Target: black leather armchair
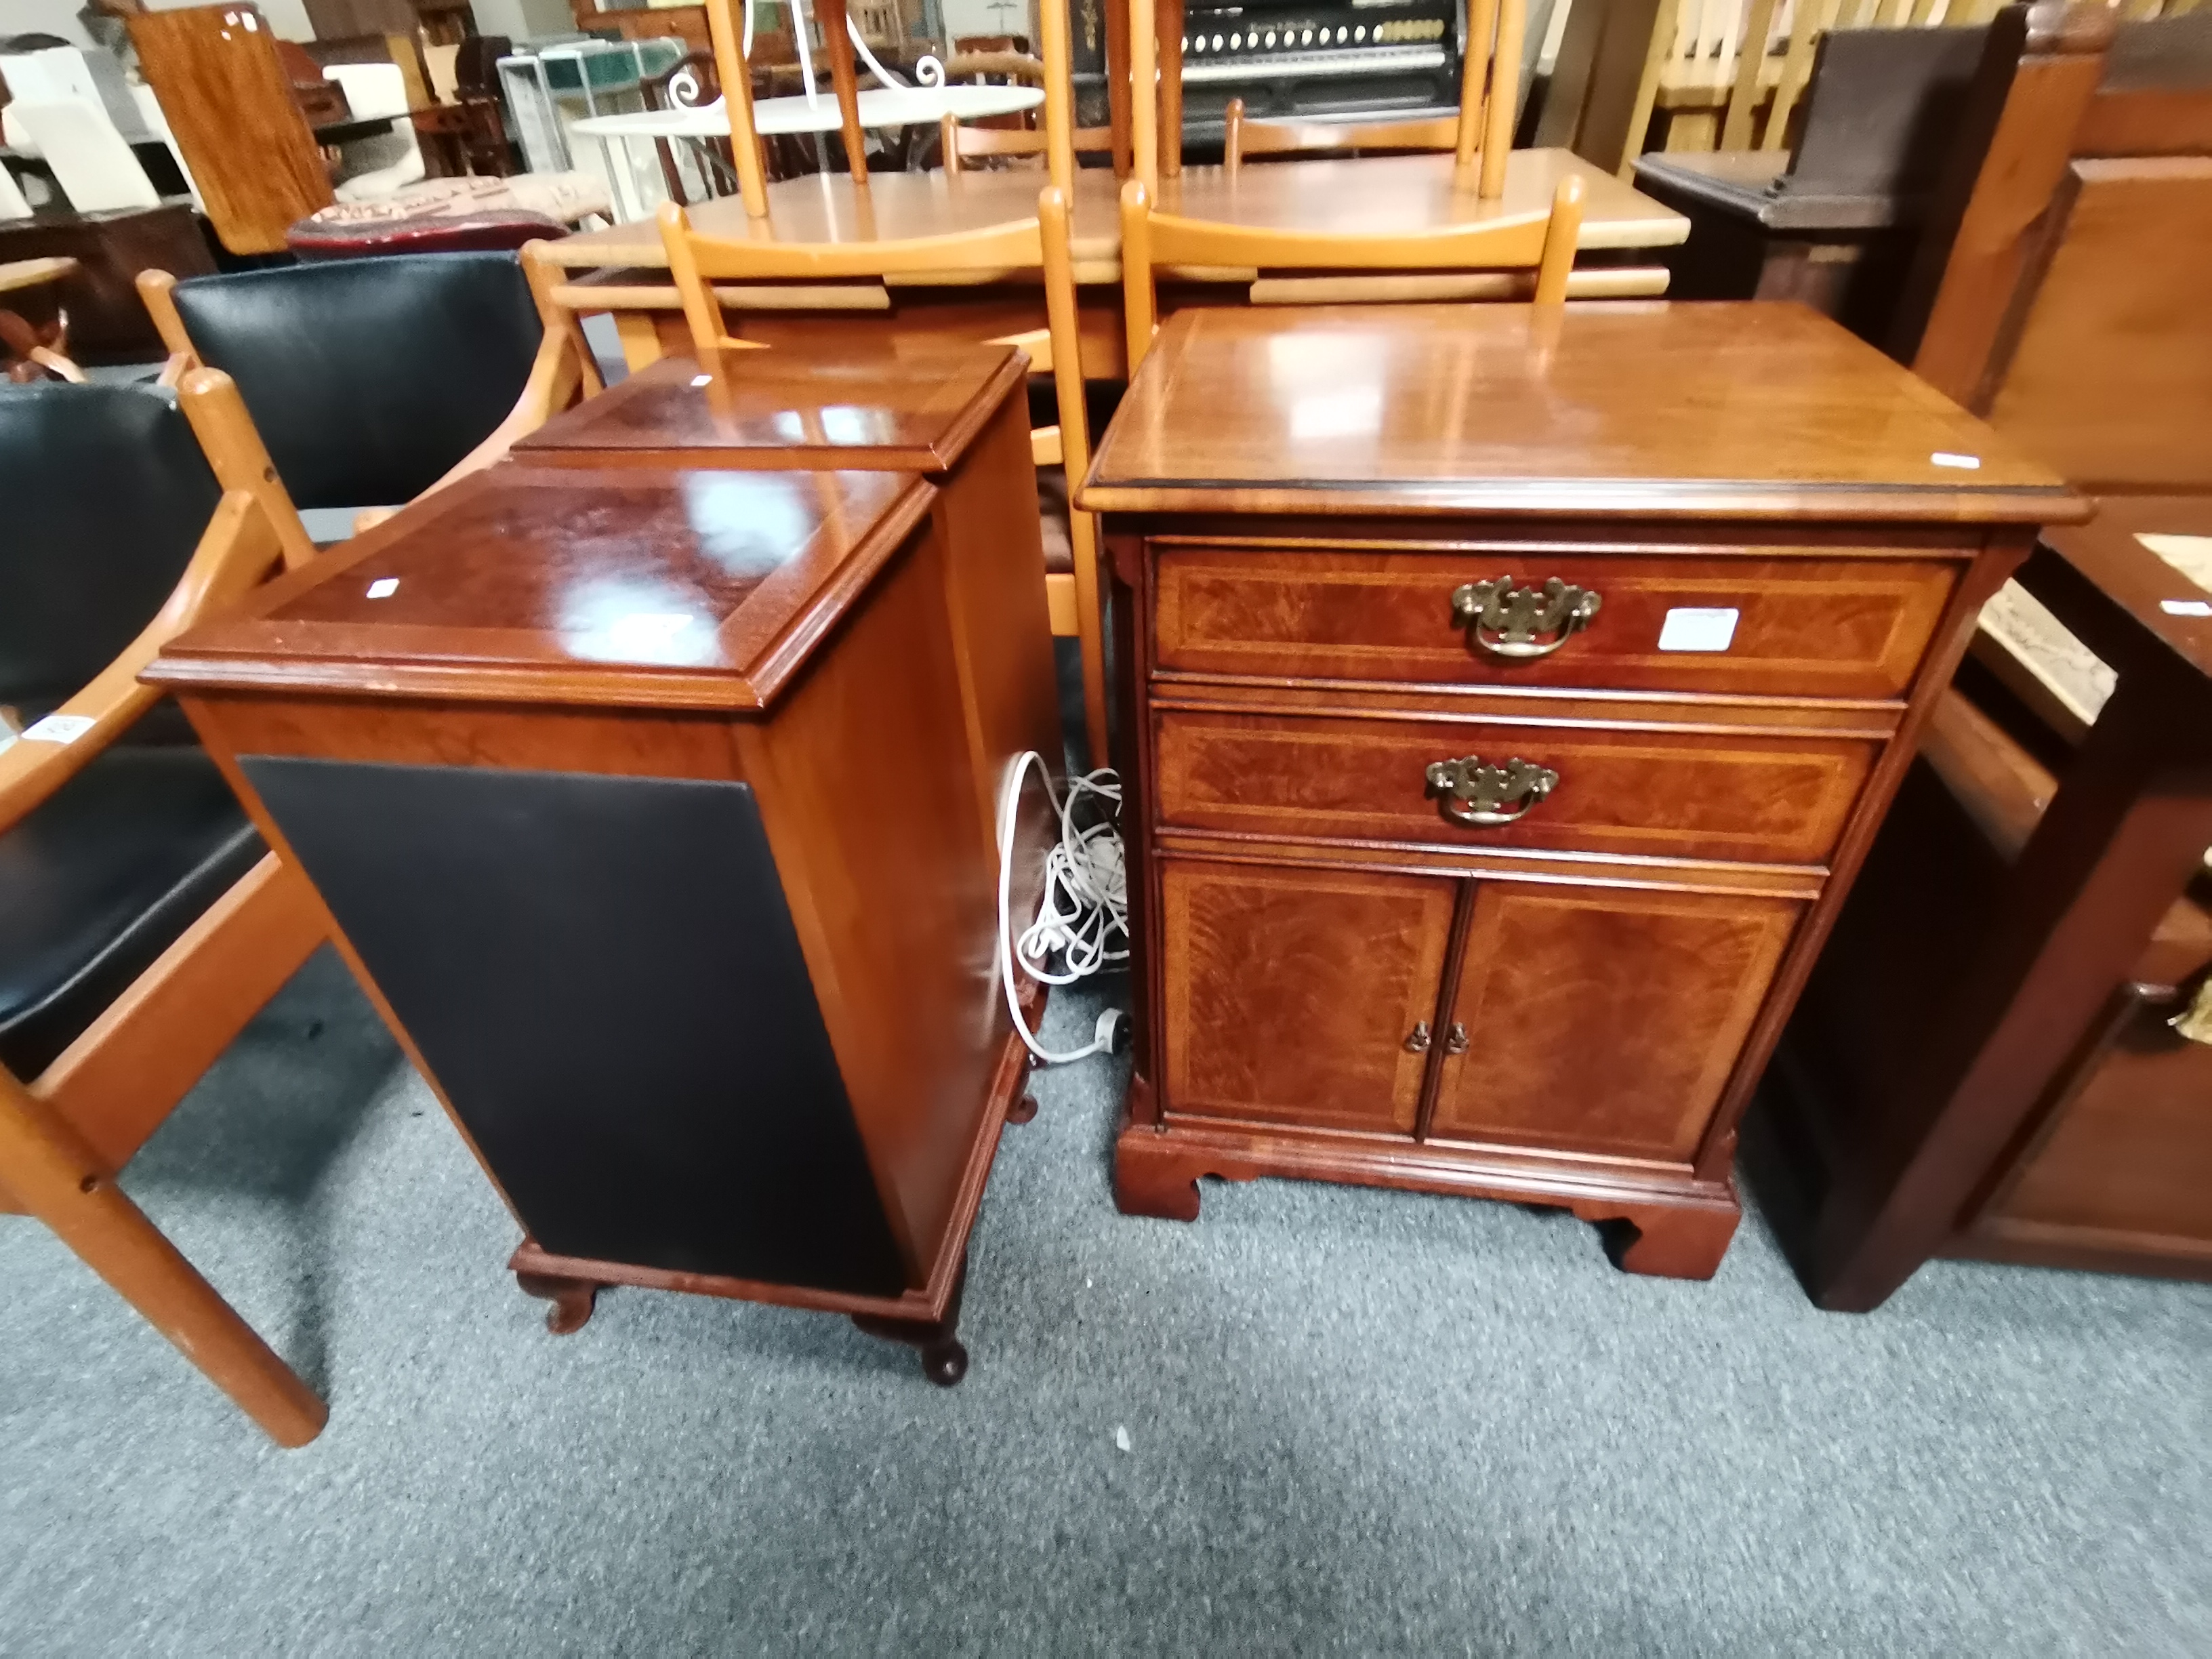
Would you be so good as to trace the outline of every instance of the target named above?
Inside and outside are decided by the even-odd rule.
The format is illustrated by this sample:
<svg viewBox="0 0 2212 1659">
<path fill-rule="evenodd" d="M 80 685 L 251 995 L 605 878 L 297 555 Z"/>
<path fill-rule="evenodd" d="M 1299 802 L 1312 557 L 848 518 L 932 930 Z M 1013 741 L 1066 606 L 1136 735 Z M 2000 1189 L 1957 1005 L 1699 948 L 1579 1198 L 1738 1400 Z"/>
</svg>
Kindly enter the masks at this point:
<svg viewBox="0 0 2212 1659">
<path fill-rule="evenodd" d="M 178 367 L 205 365 L 233 378 L 284 488 L 300 508 L 350 508 L 403 504 L 434 486 L 492 437 L 522 395 L 544 335 L 538 311 L 515 256 L 503 253 L 447 253 L 325 262 L 176 281 L 162 272 L 142 273 L 139 289 Z"/>
<path fill-rule="evenodd" d="M 266 850 L 218 769 L 138 673 L 165 641 L 250 588 L 283 561 L 283 543 L 252 494 L 222 491 L 173 398 L 153 387 L 53 385 L 0 387 L 0 703 L 9 722 L 0 732 L 0 1211 L 36 1214 L 283 1443 L 301 1444 L 320 1430 L 324 1406 L 204 1280 L 115 1184 L 115 1175 L 234 1036 L 326 935 L 327 921 L 305 881 Z M 183 395 L 221 410 L 234 396 L 222 375 L 201 370 Z"/>
</svg>

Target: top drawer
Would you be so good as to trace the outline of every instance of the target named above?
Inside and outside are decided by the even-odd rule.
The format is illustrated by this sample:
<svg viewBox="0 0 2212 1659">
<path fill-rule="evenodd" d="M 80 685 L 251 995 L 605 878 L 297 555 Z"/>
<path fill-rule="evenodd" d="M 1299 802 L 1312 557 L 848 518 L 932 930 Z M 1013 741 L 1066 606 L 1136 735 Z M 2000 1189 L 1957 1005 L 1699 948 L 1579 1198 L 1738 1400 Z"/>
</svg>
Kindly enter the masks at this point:
<svg viewBox="0 0 2212 1659">
<path fill-rule="evenodd" d="M 1886 698 L 1904 693 L 1950 597 L 1961 563 L 1939 557 L 1814 556 L 1752 548 L 1741 554 L 1638 554 L 1458 546 L 1429 550 L 1316 550 L 1155 540 L 1154 665 L 1160 670 L 1278 678 L 1572 686 L 1595 689 Z"/>
</svg>

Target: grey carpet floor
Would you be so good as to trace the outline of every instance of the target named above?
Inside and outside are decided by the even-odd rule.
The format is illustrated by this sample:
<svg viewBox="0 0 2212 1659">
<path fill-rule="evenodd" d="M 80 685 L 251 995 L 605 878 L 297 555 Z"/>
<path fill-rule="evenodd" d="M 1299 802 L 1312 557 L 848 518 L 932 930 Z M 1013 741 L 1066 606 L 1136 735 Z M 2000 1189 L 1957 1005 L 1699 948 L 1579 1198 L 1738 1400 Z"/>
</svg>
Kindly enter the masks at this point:
<svg viewBox="0 0 2212 1659">
<path fill-rule="evenodd" d="M 908 1355 L 824 1316 L 638 1291 L 610 1293 L 583 1334 L 555 1339 L 501 1271 L 514 1229 L 433 1102 L 327 954 L 274 1003 L 134 1164 L 125 1183 L 251 1319 L 328 1393 L 331 1426 L 306 1450 L 278 1452 L 35 1224 L 0 1217 L 0 1650 L 13 1655 L 915 1653 L 2196 1654 L 2212 1652 L 2212 1289 L 1971 1265 L 1937 1265 L 1870 1318 L 1810 1309 L 1754 1218 L 1710 1285 L 1616 1274 L 1588 1227 L 1508 1207 L 1285 1182 L 1209 1187 L 1195 1227 L 1119 1218 L 1106 1179 L 1120 1069 L 1097 1060 L 1042 1079 L 1038 1121 L 1009 1131 L 975 1238 L 966 1327 L 974 1369 L 957 1391 L 928 1388 Z M 1066 997 L 1051 1024 L 1073 1038 L 1097 1004 Z"/>
</svg>

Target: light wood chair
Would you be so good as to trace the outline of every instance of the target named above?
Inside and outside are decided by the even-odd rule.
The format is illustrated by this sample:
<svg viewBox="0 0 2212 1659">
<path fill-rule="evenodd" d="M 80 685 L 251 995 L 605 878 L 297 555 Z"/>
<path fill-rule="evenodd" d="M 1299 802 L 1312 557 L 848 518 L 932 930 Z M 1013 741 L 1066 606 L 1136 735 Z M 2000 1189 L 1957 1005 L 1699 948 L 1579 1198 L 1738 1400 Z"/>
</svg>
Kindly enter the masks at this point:
<svg viewBox="0 0 2212 1659">
<path fill-rule="evenodd" d="M 233 254 L 283 253 L 289 227 L 335 200 L 325 164 L 293 94 L 274 34 L 255 13 L 258 27 L 231 27 L 226 20 L 254 9 L 240 4 L 133 12 L 127 23 L 144 79 L 153 89 L 212 226 Z"/>
<path fill-rule="evenodd" d="M 1503 193 L 1504 170 L 1518 109 L 1527 0 L 1471 0 L 1459 109 L 1457 115 L 1362 123 L 1254 120 L 1247 117 L 1242 99 L 1232 100 L 1227 107 L 1224 159 L 1226 172 L 1237 173 L 1246 155 L 1450 151 L 1455 155 L 1455 187 L 1474 186 L 1480 199 L 1495 199 Z M 1179 96 L 1172 112 L 1172 125 L 1179 136 L 1181 117 Z M 1171 71 L 1179 82 L 1181 70 L 1179 49 Z M 1161 121 L 1170 122 L 1164 96 Z"/>
<path fill-rule="evenodd" d="M 1246 155 L 1303 155 L 1451 151 L 1456 147 L 1459 123 L 1456 114 L 1362 124 L 1255 119 L 1247 116 L 1243 100 L 1236 97 L 1226 106 L 1224 140 L 1224 167 L 1231 175 L 1239 173 Z"/>
<path fill-rule="evenodd" d="M 1656 122 L 1662 148 L 1674 153 L 1787 148 L 1791 115 L 1803 95 L 1820 35 L 1836 28 L 1953 27 L 1986 23 L 2003 0 L 1663 0 L 1656 14 L 1619 165 L 1624 167 L 1644 149 Z M 2154 10 L 2166 0 L 2146 0 Z"/>
<path fill-rule="evenodd" d="M 767 216 L 767 169 L 755 120 L 750 69 L 743 48 L 743 23 L 731 0 L 705 0 L 704 10 L 731 130 L 732 160 L 738 178 L 740 197 L 750 217 Z M 859 121 L 856 60 L 847 27 L 847 0 L 812 0 L 812 12 L 822 29 L 834 93 L 839 107 L 841 141 L 854 184 L 865 188 L 868 180 L 865 133 Z"/>
<path fill-rule="evenodd" d="M 954 176 L 968 170 L 969 161 L 1006 157 L 1036 158 L 1046 155 L 1049 135 L 1043 130 L 995 128 L 963 125 L 948 112 L 939 121 L 943 170 Z M 1075 153 L 1104 153 L 1111 151 L 1111 129 L 1103 128 L 1076 129 L 1070 137 Z"/>
<path fill-rule="evenodd" d="M 732 356 L 761 348 L 729 332 L 716 284 L 829 283 L 886 278 L 915 272 L 995 274 L 1030 269 L 1042 273 L 1048 327 L 1004 338 L 1028 353 L 1033 371 L 1053 376 L 1059 422 L 1032 432 L 1032 457 L 1038 467 L 1061 476 L 1041 480 L 1048 551 L 1064 540 L 1067 568 L 1047 570 L 1048 597 L 1054 632 L 1079 640 L 1087 733 L 1094 757 L 1107 754 L 1106 700 L 1095 522 L 1072 507 L 1073 487 L 1087 470 L 1090 454 L 1066 192 L 1050 183 L 1040 192 L 1038 217 L 967 232 L 894 241 L 805 244 L 701 236 L 680 204 L 665 202 L 658 215 L 663 241 L 700 364 L 714 373 L 743 373 Z"/>
<path fill-rule="evenodd" d="M 1581 224 L 1583 187 L 1579 176 L 1561 179 L 1548 212 L 1419 234 L 1381 235 L 1264 228 L 1194 220 L 1156 212 L 1141 180 L 1130 179 L 1121 191 L 1121 253 L 1127 357 L 1132 375 L 1147 352 L 1158 323 L 1157 281 L 1162 270 L 1194 267 L 1328 272 L 1475 272 L 1513 277 L 1523 271 L 1533 273 L 1533 291 L 1510 279 L 1495 298 L 1528 298 L 1547 306 L 1565 301 Z M 1348 288 L 1341 298 L 1376 293 L 1370 288 Z"/>
<path fill-rule="evenodd" d="M 38 1217 L 281 1445 L 301 1446 L 320 1432 L 327 1408 L 118 1187 L 116 1176 L 226 1047 L 326 936 L 323 910 L 302 878 L 260 846 L 211 762 L 190 745 L 125 741 L 161 696 L 137 679 L 166 641 L 231 603 L 284 563 L 287 548 L 255 493 L 212 481 L 167 406 L 143 387 L 52 387 L 68 402 L 34 438 L 52 472 L 88 465 L 86 422 L 118 404 L 131 449 L 100 459 L 125 522 L 154 501 L 216 503 L 195 547 L 185 526 L 174 550 L 88 538 L 84 512 L 41 514 L 19 497 L 10 510 L 66 531 L 70 556 L 109 600 L 183 570 L 150 622 L 140 611 L 118 618 L 126 646 L 30 732 L 0 746 L 0 838 L 24 837 L 15 867 L 78 861 L 57 891 L 88 884 L 143 897 L 148 906 L 124 925 L 105 911 L 57 924 L 46 951 L 58 973 L 81 956 L 88 963 L 52 987 L 19 981 L 0 1054 L 0 1211 Z M 252 433 L 228 378 L 204 368 L 186 376 L 181 399 L 198 429 Z M 31 659 L 75 660 L 93 606 L 74 608 L 28 647 Z M 41 412 L 25 392 L 8 410 L 17 437 Z M 171 940 L 133 974 L 132 952 Z M 11 650 L 4 666 L 23 672 L 25 654 Z"/>
</svg>

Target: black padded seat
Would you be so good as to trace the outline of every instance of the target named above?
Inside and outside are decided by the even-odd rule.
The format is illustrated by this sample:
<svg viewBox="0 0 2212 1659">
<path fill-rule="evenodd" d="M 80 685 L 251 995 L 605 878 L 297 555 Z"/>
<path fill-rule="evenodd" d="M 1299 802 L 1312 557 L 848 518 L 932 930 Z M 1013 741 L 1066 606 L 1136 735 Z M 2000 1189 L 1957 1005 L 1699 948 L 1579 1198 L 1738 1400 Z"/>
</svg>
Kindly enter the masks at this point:
<svg viewBox="0 0 2212 1659">
<path fill-rule="evenodd" d="M 263 844 L 212 760 L 195 748 L 125 744 L 101 755 L 0 840 L 0 1061 L 20 1079 L 33 1079 L 264 853 Z"/>
<path fill-rule="evenodd" d="M 189 279 L 176 283 L 172 296 L 200 359 L 232 376 L 295 506 L 303 508 L 401 505 L 422 493 L 486 439 L 520 398 L 543 329 L 517 258 L 508 253 L 447 253 L 331 261 Z"/>
</svg>

